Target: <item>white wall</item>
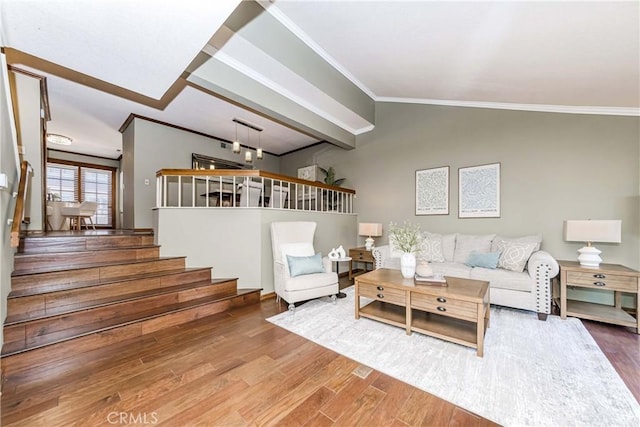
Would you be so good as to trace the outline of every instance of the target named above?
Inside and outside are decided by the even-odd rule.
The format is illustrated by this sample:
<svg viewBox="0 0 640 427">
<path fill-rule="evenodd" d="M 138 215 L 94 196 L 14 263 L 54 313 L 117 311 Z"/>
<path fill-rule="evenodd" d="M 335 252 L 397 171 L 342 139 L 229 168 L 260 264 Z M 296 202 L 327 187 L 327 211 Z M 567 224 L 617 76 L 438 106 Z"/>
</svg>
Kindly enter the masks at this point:
<svg viewBox="0 0 640 427">
<path fill-rule="evenodd" d="M 325 255 L 333 248 L 342 245 L 346 248 L 355 247 L 357 232 L 356 216 L 351 214 L 314 213 L 310 212 L 255 208 L 162 208 L 153 210 L 154 218 L 154 230 L 157 244 L 161 245 L 160 256 L 186 256 L 187 267 L 213 267 L 212 276 L 216 278 L 238 278 L 238 288 L 263 288 L 262 294 L 273 292 L 273 263 L 270 232 L 270 223 L 274 221 L 317 221 L 317 227 L 314 242 L 315 249 Z M 340 271 L 347 271 L 347 266 L 340 265 Z"/>
</svg>

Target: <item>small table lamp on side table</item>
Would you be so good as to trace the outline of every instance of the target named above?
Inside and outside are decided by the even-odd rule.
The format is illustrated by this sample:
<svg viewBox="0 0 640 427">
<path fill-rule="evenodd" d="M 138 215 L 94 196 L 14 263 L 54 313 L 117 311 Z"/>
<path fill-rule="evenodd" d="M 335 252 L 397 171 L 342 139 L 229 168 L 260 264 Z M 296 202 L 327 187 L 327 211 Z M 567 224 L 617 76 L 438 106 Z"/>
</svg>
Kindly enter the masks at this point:
<svg viewBox="0 0 640 427">
<path fill-rule="evenodd" d="M 584 268 L 598 268 L 602 260 L 600 256 L 601 251 L 592 246 L 591 242 L 621 243 L 621 220 L 565 220 L 563 230 L 564 240 L 572 242 L 586 242 L 587 245 L 578 250 L 580 266 Z"/>
<path fill-rule="evenodd" d="M 359 223 L 359 236 L 369 236 L 365 241 L 365 246 L 366 250 L 372 250 L 374 246 L 374 239 L 371 237 L 377 237 L 382 235 L 382 223 Z"/>
</svg>

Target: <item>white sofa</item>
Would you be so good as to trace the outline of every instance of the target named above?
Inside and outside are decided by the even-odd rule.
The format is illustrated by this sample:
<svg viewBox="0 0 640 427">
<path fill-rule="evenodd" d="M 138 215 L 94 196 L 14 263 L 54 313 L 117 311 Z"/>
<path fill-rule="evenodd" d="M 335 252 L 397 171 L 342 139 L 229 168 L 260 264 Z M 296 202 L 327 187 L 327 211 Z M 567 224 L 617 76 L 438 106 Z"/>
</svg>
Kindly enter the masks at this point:
<svg viewBox="0 0 640 427">
<path fill-rule="evenodd" d="M 559 272 L 558 262 L 547 252 L 540 250 L 541 236 L 528 236 L 517 238 L 502 237 L 494 234 L 484 235 L 448 234 L 423 233 L 420 247 L 416 254 L 418 265 L 428 263 L 435 274 L 488 281 L 490 285 L 490 302 L 493 304 L 538 312 L 538 319 L 545 320 L 551 309 L 551 281 Z M 402 253 L 387 245 L 374 248 L 375 268 L 400 268 L 400 257 Z M 498 259 L 498 264 L 496 268 L 477 267 L 478 259 Z"/>
</svg>

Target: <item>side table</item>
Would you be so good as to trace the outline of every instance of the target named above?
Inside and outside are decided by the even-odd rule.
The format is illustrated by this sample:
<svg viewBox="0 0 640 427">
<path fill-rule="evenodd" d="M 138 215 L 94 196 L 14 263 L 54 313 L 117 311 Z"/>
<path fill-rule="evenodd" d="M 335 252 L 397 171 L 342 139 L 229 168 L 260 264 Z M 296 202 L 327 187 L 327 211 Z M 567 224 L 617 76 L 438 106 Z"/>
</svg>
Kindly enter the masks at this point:
<svg viewBox="0 0 640 427">
<path fill-rule="evenodd" d="M 560 307 L 562 320 L 570 316 L 636 328 L 636 333 L 640 333 L 640 317 L 637 313 L 635 318 L 622 309 L 622 293 L 628 293 L 635 294 L 638 306 L 640 306 L 639 280 L 640 272 L 617 264 L 600 264 L 600 268 L 589 268 L 581 267 L 577 261 L 558 261 L 560 268 L 560 296 L 557 302 Z M 605 290 L 613 292 L 614 300 L 614 306 L 567 299 L 567 286 Z"/>
<path fill-rule="evenodd" d="M 349 280 L 352 280 L 353 262 L 361 262 L 365 264 L 365 273 L 366 271 L 366 264 L 370 263 L 373 265 L 375 261 L 371 250 L 368 250 L 364 247 L 355 248 L 349 249 L 349 256 L 354 260 L 350 261 L 349 270 Z"/>
<path fill-rule="evenodd" d="M 352 258 L 350 257 L 342 257 L 344 258 L 330 259 L 331 261 L 336 263 L 336 273 L 339 279 L 339 263 L 342 262 L 349 262 L 351 267 Z M 340 291 L 336 294 L 337 299 L 338 298 L 345 298 L 346 294 Z M 350 272 L 351 274 L 351 269 Z"/>
</svg>

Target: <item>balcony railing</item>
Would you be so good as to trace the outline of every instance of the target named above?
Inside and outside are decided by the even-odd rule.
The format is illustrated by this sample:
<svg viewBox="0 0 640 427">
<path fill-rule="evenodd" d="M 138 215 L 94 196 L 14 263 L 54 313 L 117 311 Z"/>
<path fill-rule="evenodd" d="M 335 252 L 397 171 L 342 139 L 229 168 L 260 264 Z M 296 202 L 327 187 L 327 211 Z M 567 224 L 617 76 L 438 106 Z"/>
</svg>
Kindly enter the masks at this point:
<svg viewBox="0 0 640 427">
<path fill-rule="evenodd" d="M 350 214 L 354 211 L 353 205 L 355 194 L 353 190 L 259 170 L 230 170 L 162 169 L 156 173 L 156 207 L 251 208 L 283 209 Z"/>
</svg>

